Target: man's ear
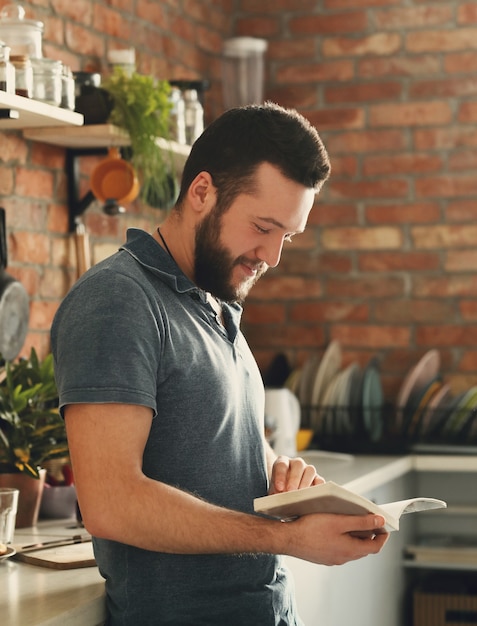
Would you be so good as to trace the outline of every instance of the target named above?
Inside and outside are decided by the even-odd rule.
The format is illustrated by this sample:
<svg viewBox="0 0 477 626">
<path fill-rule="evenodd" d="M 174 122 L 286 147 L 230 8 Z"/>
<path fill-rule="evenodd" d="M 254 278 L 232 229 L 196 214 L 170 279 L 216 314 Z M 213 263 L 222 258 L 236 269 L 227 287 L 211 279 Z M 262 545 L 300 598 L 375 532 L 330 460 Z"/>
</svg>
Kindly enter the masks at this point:
<svg viewBox="0 0 477 626">
<path fill-rule="evenodd" d="M 201 213 L 209 211 L 215 205 L 216 199 L 216 188 L 213 183 L 212 178 L 209 172 L 203 171 L 196 176 L 189 187 L 188 194 L 189 200 L 194 210 Z"/>
</svg>

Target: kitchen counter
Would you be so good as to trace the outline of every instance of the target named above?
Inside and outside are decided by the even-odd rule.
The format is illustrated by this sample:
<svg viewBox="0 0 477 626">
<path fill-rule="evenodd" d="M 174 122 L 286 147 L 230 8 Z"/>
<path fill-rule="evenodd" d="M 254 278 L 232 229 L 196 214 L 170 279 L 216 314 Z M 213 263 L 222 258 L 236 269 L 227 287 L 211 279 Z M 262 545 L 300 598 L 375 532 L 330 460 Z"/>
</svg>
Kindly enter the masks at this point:
<svg viewBox="0 0 477 626">
<path fill-rule="evenodd" d="M 96 567 L 62 570 L 49 569 L 19 562 L 10 558 L 0 561 L 0 615 L 5 626 L 98 626 L 105 619 L 104 604 L 104 582 Z M 300 454 L 310 463 L 314 464 L 321 475 L 328 480 L 332 480 L 360 493 L 366 493 L 413 471 L 477 472 L 477 455 L 472 456 L 450 455 L 358 456 L 318 451 L 307 451 Z M 40 521 L 35 529 L 22 529 L 15 532 L 15 545 L 22 545 L 85 533 L 76 527 L 74 520 Z"/>
</svg>

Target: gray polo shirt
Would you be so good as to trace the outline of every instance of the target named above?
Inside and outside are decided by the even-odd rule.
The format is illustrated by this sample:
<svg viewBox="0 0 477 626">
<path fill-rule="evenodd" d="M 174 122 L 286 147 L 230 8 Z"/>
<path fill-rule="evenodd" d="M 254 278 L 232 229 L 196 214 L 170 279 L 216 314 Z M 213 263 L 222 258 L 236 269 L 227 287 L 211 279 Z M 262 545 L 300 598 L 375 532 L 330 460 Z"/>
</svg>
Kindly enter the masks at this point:
<svg viewBox="0 0 477 626">
<path fill-rule="evenodd" d="M 268 492 L 263 442 L 264 393 L 260 372 L 239 327 L 241 306 L 224 304 L 225 328 L 220 325 L 203 292 L 194 285 L 150 235 L 140 230 L 130 229 L 126 244 L 114 255 L 94 267 L 76 283 L 59 308 L 52 327 L 52 346 L 61 410 L 69 403 L 126 403 L 151 407 L 154 417 L 143 460 L 143 471 L 150 477 L 191 492 L 217 505 L 253 513 L 253 499 Z M 95 555 L 106 586 L 110 625 L 170 625 L 255 624 L 262 626 L 300 623 L 295 614 L 292 585 L 279 557 L 271 555 L 172 555 L 143 550 L 115 542 L 94 539 Z"/>
</svg>

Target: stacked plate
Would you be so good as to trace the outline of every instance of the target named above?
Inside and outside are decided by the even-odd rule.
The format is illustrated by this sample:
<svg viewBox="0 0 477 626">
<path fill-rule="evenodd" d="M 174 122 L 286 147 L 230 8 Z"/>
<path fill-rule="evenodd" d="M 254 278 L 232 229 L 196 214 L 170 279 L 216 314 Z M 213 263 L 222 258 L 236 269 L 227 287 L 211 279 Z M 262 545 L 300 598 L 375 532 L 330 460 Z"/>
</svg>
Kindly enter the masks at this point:
<svg viewBox="0 0 477 626">
<path fill-rule="evenodd" d="M 304 426 L 312 428 L 318 437 L 326 439 L 347 437 L 358 434 L 364 434 L 373 441 L 377 441 L 381 436 L 383 429 L 382 418 L 383 396 L 377 360 L 373 358 L 363 371 L 357 363 L 353 363 L 342 369 L 342 351 L 339 341 L 331 341 L 321 360 L 316 356 L 312 356 L 304 365 L 301 371 L 293 371 L 285 385 L 298 396 L 302 411 L 302 422 Z"/>
</svg>

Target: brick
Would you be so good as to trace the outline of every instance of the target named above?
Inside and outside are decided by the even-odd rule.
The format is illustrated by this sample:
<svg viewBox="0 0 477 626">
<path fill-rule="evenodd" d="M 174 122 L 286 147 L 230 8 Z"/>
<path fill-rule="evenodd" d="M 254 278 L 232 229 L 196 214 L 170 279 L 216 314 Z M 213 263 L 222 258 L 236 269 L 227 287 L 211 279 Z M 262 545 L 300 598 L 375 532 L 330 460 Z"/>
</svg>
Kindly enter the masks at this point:
<svg viewBox="0 0 477 626">
<path fill-rule="evenodd" d="M 335 198 L 353 198 L 358 199 L 371 198 L 375 199 L 384 198 L 390 198 L 394 199 L 403 198 L 408 195 L 409 185 L 407 181 L 402 179 L 388 179 L 386 180 L 373 180 L 343 181 L 331 181 L 328 187 L 330 197 Z"/>
<path fill-rule="evenodd" d="M 412 153 L 398 153 L 391 155 L 379 155 L 366 157 L 363 162 L 363 176 L 387 175 L 392 174 L 434 172 L 443 169 L 443 160 L 441 156 L 424 153 L 421 154 L 414 152 Z"/>
<path fill-rule="evenodd" d="M 28 155 L 27 144 L 19 134 L 8 132 L 2 132 L 0 135 L 0 140 L 2 148 L 0 163 L 5 164 L 13 163 L 24 164 L 26 163 Z"/>
<path fill-rule="evenodd" d="M 460 371 L 464 372 L 469 371 L 477 371 L 477 351 L 473 350 L 466 352 L 459 363 L 458 367 Z"/>
<path fill-rule="evenodd" d="M 383 100 L 393 100 L 400 99 L 402 90 L 401 84 L 397 82 L 377 82 L 373 83 L 363 83 L 355 85 L 336 86 L 324 87 L 324 96 L 325 102 L 329 104 L 334 103 L 369 102 Z"/>
<path fill-rule="evenodd" d="M 290 108 L 295 108 L 304 114 L 307 109 L 315 108 L 317 105 L 317 98 L 316 87 L 312 85 L 287 84 L 287 85 L 273 87 L 269 86 L 266 91 L 266 98 L 278 103 L 282 106 Z"/>
<path fill-rule="evenodd" d="M 306 113 L 306 116 L 313 125 L 320 131 L 336 129 L 338 130 L 347 129 L 356 129 L 363 128 L 365 124 L 365 115 L 364 110 L 357 108 L 351 108 L 347 109 L 339 109 L 319 110 Z"/>
<path fill-rule="evenodd" d="M 411 300 L 403 299 L 398 301 L 392 300 L 382 300 L 375 304 L 374 309 L 374 319 L 378 322 L 390 324 L 412 325 L 422 323 L 446 323 L 455 317 L 455 306 L 451 303 L 438 300 Z"/>
<path fill-rule="evenodd" d="M 105 41 L 103 35 L 98 35 L 87 29 L 79 25 L 68 22 L 65 27 L 65 41 L 67 46 L 73 51 L 79 55 L 91 56 L 95 58 L 98 57 L 103 57 L 105 53 Z"/>
<path fill-rule="evenodd" d="M 1 166 L 0 164 L 0 195 L 9 195 L 13 193 L 14 187 L 14 177 L 12 168 L 8 166 L 9 167 Z"/>
<path fill-rule="evenodd" d="M 273 277 L 269 275 L 262 278 L 253 288 L 249 296 L 252 300 L 261 299 L 265 301 L 274 300 L 280 301 L 287 300 L 292 301 L 298 298 L 302 298 L 304 294 L 311 298 L 321 296 L 321 288 L 318 281 L 299 277 Z"/>
<path fill-rule="evenodd" d="M 402 244 L 402 235 L 401 230 L 393 227 L 386 227 L 368 227 L 364 228 L 360 227 L 328 228 L 323 228 L 321 239 L 321 244 L 324 249 L 331 250 L 358 250 L 369 249 L 373 250 L 386 249 L 398 249 Z"/>
<path fill-rule="evenodd" d="M 417 129 L 413 131 L 413 144 L 417 150 L 429 150 L 433 149 L 442 150 L 453 148 L 469 146 L 477 146 L 477 129 L 470 128 L 449 126 L 449 127 L 437 129 Z"/>
<path fill-rule="evenodd" d="M 253 302 L 249 302 L 245 305 L 243 319 L 245 324 L 256 324 L 254 325 L 263 324 L 281 324 L 285 323 L 286 319 L 285 305 L 276 303 L 270 304 L 264 304 Z"/>
<path fill-rule="evenodd" d="M 310 62 L 308 59 L 306 63 L 302 62 L 298 63 L 291 62 L 285 63 L 279 66 L 275 74 L 275 79 L 280 83 L 294 84 L 295 83 L 306 83 L 311 82 L 320 83 L 331 80 L 336 81 L 348 81 L 354 77 L 354 69 L 353 64 L 350 60 L 321 62 Z"/>
<path fill-rule="evenodd" d="M 279 17 L 259 17 L 253 17 L 237 19 L 236 24 L 236 31 L 237 35 L 250 36 L 264 38 L 276 36 L 280 31 Z"/>
<path fill-rule="evenodd" d="M 446 272 L 455 272 L 470 271 L 475 272 L 477 265 L 477 251 L 473 249 L 467 250 L 450 250 L 447 252 L 444 264 L 444 268 Z"/>
<path fill-rule="evenodd" d="M 473 200 L 456 200 L 454 201 L 450 201 L 446 204 L 445 217 L 445 222 L 475 222 L 477 219 L 477 203 Z"/>
<path fill-rule="evenodd" d="M 477 322 L 477 301 L 466 301 L 464 300 L 459 303 L 459 310 L 461 316 L 464 321 L 472 321 Z"/>
<path fill-rule="evenodd" d="M 477 193 L 477 178 L 475 174 L 466 176 L 457 174 L 452 177 L 448 176 L 434 177 L 425 177 L 415 180 L 416 197 L 454 197 L 474 195 Z"/>
<path fill-rule="evenodd" d="M 49 247 L 49 238 L 47 233 L 35 233 L 23 231 L 16 231 L 10 235 L 9 242 L 9 248 L 11 259 L 21 263 L 46 264 L 50 262 Z"/>
<path fill-rule="evenodd" d="M 392 77 L 405 77 L 428 76 L 440 73 L 441 69 L 440 59 L 434 54 L 425 54 L 421 55 L 414 55 L 409 57 L 396 55 L 389 57 L 371 57 L 358 60 L 357 68 L 357 75 L 361 77 L 375 80 L 381 77 L 389 78 Z"/>
<path fill-rule="evenodd" d="M 399 346 L 401 347 L 405 346 L 409 343 L 410 335 L 410 328 L 403 326 L 394 326 L 390 325 L 382 326 L 361 324 L 354 326 L 348 326 L 341 324 L 334 324 L 332 331 L 332 339 L 339 340 L 346 346 L 364 347 L 372 350 Z"/>
<path fill-rule="evenodd" d="M 399 203 L 371 205 L 366 207 L 365 212 L 366 221 L 372 224 L 381 224 L 386 223 L 390 224 L 427 223 L 440 221 L 440 208 L 438 203 L 428 202 L 414 202 L 404 203 Z"/>
<path fill-rule="evenodd" d="M 345 177 L 350 177 L 355 176 L 358 172 L 358 161 L 355 155 L 331 155 L 330 158 L 332 173 L 333 178 L 344 176 Z"/>
<path fill-rule="evenodd" d="M 427 298 L 431 297 L 436 298 L 477 297 L 477 278 L 468 274 L 461 274 L 459 275 L 449 275 L 436 277 L 418 276 L 413 277 L 412 296 L 418 298 Z"/>
<path fill-rule="evenodd" d="M 326 145 L 328 150 L 331 155 L 346 153 L 354 153 L 356 154 L 369 152 L 370 153 L 405 149 L 407 144 L 404 132 L 401 130 L 366 130 L 362 131 L 350 131 L 332 135 L 326 138 Z"/>
<path fill-rule="evenodd" d="M 57 309 L 57 303 L 55 302 L 33 300 L 30 304 L 30 328 L 34 329 L 49 330 L 51 327 L 52 322 Z"/>
<path fill-rule="evenodd" d="M 18 230 L 42 230 L 45 225 L 46 208 L 44 202 L 40 200 L 21 198 L 15 196 L 6 201 L 1 201 L 6 211 L 6 219 L 7 225 L 14 233 Z"/>
<path fill-rule="evenodd" d="M 89 0 L 75 0 L 75 2 L 71 2 L 71 0 L 50 0 L 50 3 L 57 15 L 61 15 L 63 19 L 66 19 L 86 25 L 92 25 L 93 5 Z M 48 31 L 50 17 L 45 23 L 45 31 Z"/>
<path fill-rule="evenodd" d="M 452 111 L 450 105 L 446 102 L 405 102 L 407 103 L 384 104 L 369 106 L 369 118 L 371 126 L 426 126 L 440 124 L 448 124 L 452 119 Z"/>
<path fill-rule="evenodd" d="M 315 326 L 305 327 L 301 325 L 296 325 L 288 324 L 277 328 L 273 325 L 248 325 L 246 328 L 246 336 L 250 344 L 258 348 L 265 347 L 276 351 L 288 348 L 297 349 L 301 347 L 309 347 L 322 345 L 324 341 L 324 334 L 323 329 L 319 326 Z"/>
<path fill-rule="evenodd" d="M 474 247 L 477 236 L 477 226 L 473 225 L 459 225 L 455 224 L 449 225 L 424 226 L 418 226 L 412 227 L 410 232 L 413 245 L 416 249 L 422 248 L 426 249 L 453 248 L 457 248 L 465 246 Z"/>
<path fill-rule="evenodd" d="M 401 277 L 393 276 L 368 276 L 362 275 L 351 278 L 334 277 L 328 281 L 325 287 L 325 294 L 328 299 L 345 298 L 357 298 L 361 301 L 367 299 L 400 297 L 404 294 L 405 288 L 405 281 Z"/>
<path fill-rule="evenodd" d="M 462 123 L 477 123 L 477 103 L 473 102 L 463 102 L 459 104 L 458 113 L 458 121 Z"/>
<path fill-rule="evenodd" d="M 469 51 L 465 51 L 463 52 L 446 54 L 444 58 L 444 68 L 445 72 L 451 75 L 464 73 L 469 74 L 477 71 L 477 52 Z"/>
<path fill-rule="evenodd" d="M 465 347 L 471 345 L 475 345 L 477 341 L 477 326 L 473 325 L 450 326 L 448 325 L 432 325 L 417 327 L 416 334 L 416 343 L 420 346 L 438 347 L 443 346 L 461 346 Z"/>
<path fill-rule="evenodd" d="M 409 32 L 406 36 L 405 40 L 406 50 L 411 53 L 431 52 L 430 51 L 442 53 L 449 51 L 453 51 L 469 49 L 477 49 L 477 28 L 461 28 L 457 29 L 453 28 L 452 29 L 429 31 L 423 31 Z"/>
<path fill-rule="evenodd" d="M 386 252 L 373 251 L 372 253 L 361 252 L 358 258 L 358 267 L 360 271 L 367 272 L 392 272 L 397 271 L 406 272 L 427 271 L 438 270 L 440 267 L 440 257 L 438 253 L 415 252 L 400 251 Z"/>
<path fill-rule="evenodd" d="M 415 82 L 409 89 L 409 98 L 413 100 L 437 98 L 447 98 L 471 96 L 477 94 L 477 81 L 474 76 L 469 76 L 453 77 Z"/>
<path fill-rule="evenodd" d="M 452 23 L 454 15 L 452 6 L 425 6 L 415 6 L 395 8 L 374 11 L 373 16 L 376 28 L 380 30 L 414 29 L 422 27 L 427 28 L 431 26 L 442 25 Z"/>
<path fill-rule="evenodd" d="M 477 168 L 477 149 L 475 150 L 466 150 L 452 153 L 449 155 L 448 166 L 450 171 L 466 170 L 470 170 L 475 171 Z"/>
<path fill-rule="evenodd" d="M 29 197 L 41 198 L 45 198 L 49 199 L 53 196 L 54 182 L 53 174 L 47 171 L 38 169 L 32 169 L 25 167 L 16 167 L 15 184 L 15 191 L 16 195 Z"/>
<path fill-rule="evenodd" d="M 457 7 L 457 22 L 460 26 L 460 24 L 477 24 L 477 8 L 474 2 L 464 2 Z"/>
<path fill-rule="evenodd" d="M 332 273 L 348 274 L 352 268 L 352 263 L 349 254 L 329 252 L 318 253 L 312 256 L 308 254 L 295 253 L 283 256 L 279 266 L 282 275 L 293 274 L 304 276 L 310 276 L 319 277 L 325 274 Z"/>
<path fill-rule="evenodd" d="M 317 206 L 311 211 L 308 223 L 310 225 L 354 225 L 357 220 L 357 209 L 355 204 L 347 204 L 343 203 L 329 204 L 318 202 Z"/>
<path fill-rule="evenodd" d="M 402 44 L 401 36 L 396 33 L 378 33 L 369 36 L 358 38 L 347 38 L 343 37 L 327 38 L 323 43 L 322 50 L 324 57 L 333 57 L 350 56 L 357 57 L 369 55 L 391 55 L 398 52 Z"/>
<path fill-rule="evenodd" d="M 143 20 L 152 24 L 156 27 L 160 27 L 165 29 L 169 29 L 169 21 L 168 23 L 169 12 L 164 2 L 158 2 L 155 0 L 137 0 L 136 5 L 136 15 Z"/>
<path fill-rule="evenodd" d="M 353 34 L 366 31 L 368 27 L 368 19 L 365 11 L 349 11 L 344 15 L 340 13 L 334 14 L 307 15 L 302 17 L 293 18 L 289 20 L 288 25 L 291 34 L 300 36 L 305 35 L 322 35 L 352 33 Z"/>
<path fill-rule="evenodd" d="M 302 59 L 307 61 L 315 56 L 316 50 L 316 40 L 312 37 L 302 37 L 298 39 L 291 39 L 285 40 L 281 39 L 269 41 L 266 54 L 266 58 L 270 61 L 272 60 L 277 61 L 281 60 L 289 62 L 292 59 Z"/>
<path fill-rule="evenodd" d="M 369 317 L 369 305 L 366 304 L 336 301 L 312 302 L 308 302 L 304 303 L 298 303 L 292 306 L 290 310 L 290 319 L 292 322 L 317 323 L 347 321 L 364 322 L 368 321 Z"/>
</svg>

